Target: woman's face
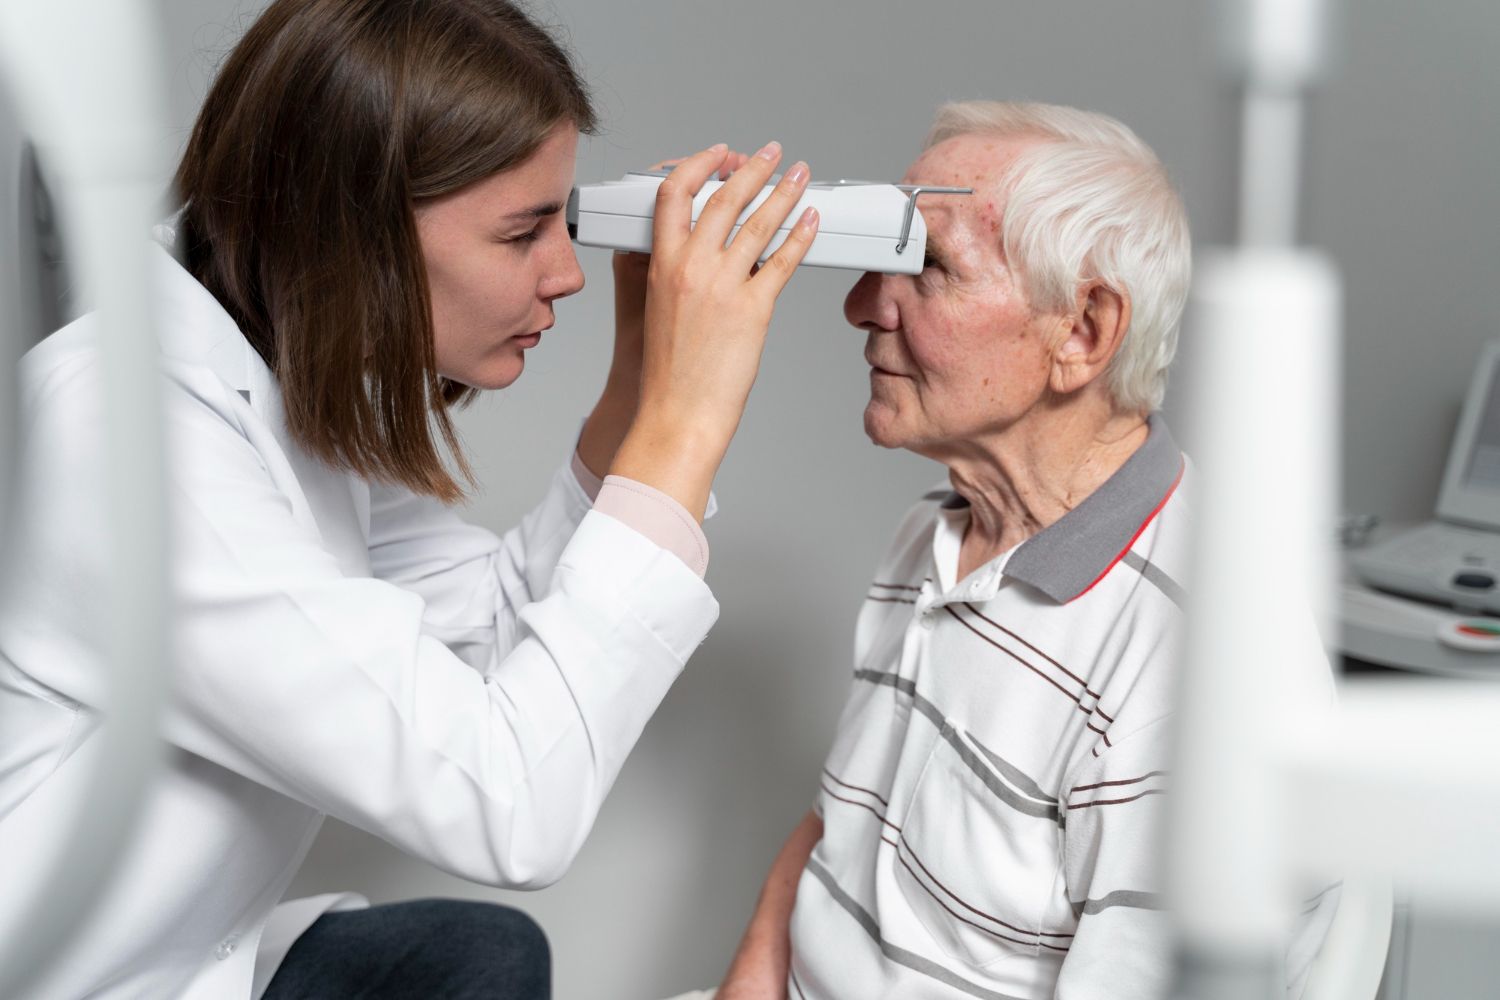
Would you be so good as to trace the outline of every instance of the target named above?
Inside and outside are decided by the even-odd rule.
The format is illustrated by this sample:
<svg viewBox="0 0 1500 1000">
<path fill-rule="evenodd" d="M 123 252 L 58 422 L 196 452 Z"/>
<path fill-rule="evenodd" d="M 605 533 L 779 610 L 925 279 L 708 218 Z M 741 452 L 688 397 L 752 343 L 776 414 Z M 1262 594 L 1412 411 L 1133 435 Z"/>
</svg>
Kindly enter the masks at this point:
<svg viewBox="0 0 1500 1000">
<path fill-rule="evenodd" d="M 578 132 L 570 123 L 558 126 L 530 158 L 514 167 L 421 205 L 415 213 L 430 291 L 437 372 L 444 377 L 470 387 L 495 390 L 512 384 L 524 369 L 524 350 L 535 346 L 554 321 L 553 301 L 580 291 L 585 281 L 565 225 L 564 210 L 573 182 Z"/>
</svg>

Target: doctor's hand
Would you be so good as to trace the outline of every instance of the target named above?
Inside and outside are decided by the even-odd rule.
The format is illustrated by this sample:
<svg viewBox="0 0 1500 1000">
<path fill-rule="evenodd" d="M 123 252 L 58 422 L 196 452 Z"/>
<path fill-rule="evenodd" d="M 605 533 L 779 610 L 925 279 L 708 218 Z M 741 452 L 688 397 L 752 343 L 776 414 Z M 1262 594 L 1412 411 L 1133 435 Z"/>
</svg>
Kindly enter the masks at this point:
<svg viewBox="0 0 1500 1000">
<path fill-rule="evenodd" d="M 613 266 L 615 298 L 616 347 L 615 362 L 635 360 L 638 375 L 641 345 L 643 341 L 648 272 L 651 260 L 651 254 L 617 250 L 613 258 Z M 726 180 L 749 160 L 749 155 L 735 150 L 729 150 L 716 175 L 721 180 Z M 655 171 L 669 166 L 674 167 L 684 162 L 687 158 L 672 158 L 655 163 L 648 169 Z"/>
<path fill-rule="evenodd" d="M 701 520 L 713 477 L 737 428 L 758 369 L 774 304 L 817 234 L 817 213 L 810 208 L 797 219 L 783 245 L 757 269 L 756 263 L 802 195 L 810 175 L 804 162 L 793 166 L 730 242 L 731 231 L 750 202 L 760 193 L 781 160 L 780 144 L 771 143 L 747 160 L 708 201 L 692 226 L 692 201 L 707 180 L 722 170 L 730 154 L 723 144 L 684 159 L 658 189 L 651 260 L 648 270 L 639 409 L 610 471 L 645 483 L 671 495 Z"/>
<path fill-rule="evenodd" d="M 613 256 L 615 315 L 615 334 L 611 364 L 603 392 L 586 422 L 578 443 L 579 456 L 590 471 L 601 477 L 609 470 L 619 447 L 633 420 L 638 409 L 645 325 L 645 310 L 650 254 L 618 251 Z M 748 161 L 748 154 L 730 150 L 716 175 L 723 181 Z M 685 158 L 674 158 L 655 163 L 648 169 L 657 170 L 682 163 Z"/>
<path fill-rule="evenodd" d="M 629 376 L 638 382 L 644 333 L 647 284 L 651 254 L 617 250 L 613 257 L 613 267 L 615 302 L 615 350 L 611 374 L 618 368 L 623 376 Z M 719 180 L 726 180 L 749 160 L 750 155 L 730 149 L 716 174 Z M 653 164 L 649 169 L 654 171 L 683 163 L 688 158 L 672 158 Z"/>
</svg>

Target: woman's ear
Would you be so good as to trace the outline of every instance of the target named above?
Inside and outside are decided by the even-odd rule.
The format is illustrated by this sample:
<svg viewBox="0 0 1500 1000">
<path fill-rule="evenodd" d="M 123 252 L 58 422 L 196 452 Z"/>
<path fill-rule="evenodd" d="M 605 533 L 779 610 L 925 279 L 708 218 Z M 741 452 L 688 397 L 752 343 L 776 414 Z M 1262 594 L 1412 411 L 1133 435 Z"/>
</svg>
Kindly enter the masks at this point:
<svg viewBox="0 0 1500 1000">
<path fill-rule="evenodd" d="M 1069 394 L 1086 386 L 1103 374 L 1117 352 L 1129 327 L 1131 306 L 1128 294 L 1096 280 L 1087 284 L 1080 290 L 1074 311 L 1060 320 L 1063 335 L 1053 356 L 1049 385 L 1057 394 Z"/>
</svg>

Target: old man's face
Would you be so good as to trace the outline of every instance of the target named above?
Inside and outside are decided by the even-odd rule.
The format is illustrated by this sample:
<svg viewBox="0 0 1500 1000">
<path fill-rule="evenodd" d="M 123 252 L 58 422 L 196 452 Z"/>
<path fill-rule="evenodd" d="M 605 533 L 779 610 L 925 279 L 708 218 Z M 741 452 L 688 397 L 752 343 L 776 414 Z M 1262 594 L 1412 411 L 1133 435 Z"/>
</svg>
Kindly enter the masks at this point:
<svg viewBox="0 0 1500 1000">
<path fill-rule="evenodd" d="M 871 396 L 864 415 L 865 431 L 878 446 L 909 449 L 941 461 L 997 433 L 1003 433 L 1045 399 L 1052 350 L 1067 332 L 1061 316 L 1034 313 L 1004 257 L 999 229 L 1004 203 L 997 175 L 1025 146 L 1025 142 L 971 134 L 950 139 L 927 150 L 908 170 L 903 183 L 973 187 L 973 195 L 925 197 L 920 205 L 928 226 L 927 261 L 919 276 L 866 273 L 847 295 L 844 309 L 848 322 L 868 332 L 864 357 L 871 367 Z"/>
</svg>

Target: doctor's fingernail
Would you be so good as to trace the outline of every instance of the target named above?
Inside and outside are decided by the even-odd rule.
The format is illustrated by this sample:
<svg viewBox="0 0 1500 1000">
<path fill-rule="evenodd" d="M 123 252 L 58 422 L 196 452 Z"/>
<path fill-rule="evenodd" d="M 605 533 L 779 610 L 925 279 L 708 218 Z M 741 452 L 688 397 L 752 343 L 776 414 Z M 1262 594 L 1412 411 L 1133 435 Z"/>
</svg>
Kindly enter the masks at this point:
<svg viewBox="0 0 1500 1000">
<path fill-rule="evenodd" d="M 799 184 L 808 177 L 808 165 L 803 161 L 799 161 L 786 172 L 785 177 L 786 181 L 792 184 Z"/>
<path fill-rule="evenodd" d="M 756 156 L 765 160 L 772 161 L 776 160 L 780 154 L 782 148 L 780 143 L 773 140 L 760 149 L 756 154 Z"/>
</svg>

